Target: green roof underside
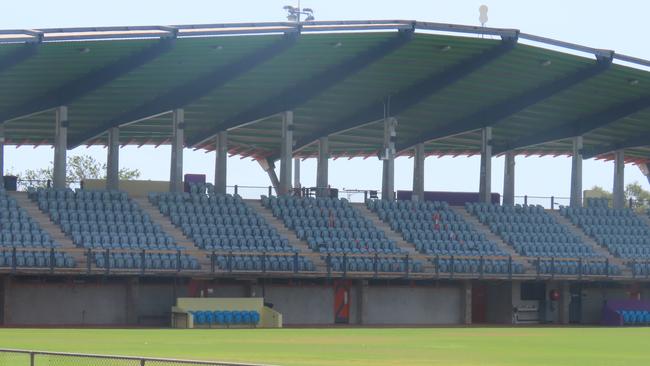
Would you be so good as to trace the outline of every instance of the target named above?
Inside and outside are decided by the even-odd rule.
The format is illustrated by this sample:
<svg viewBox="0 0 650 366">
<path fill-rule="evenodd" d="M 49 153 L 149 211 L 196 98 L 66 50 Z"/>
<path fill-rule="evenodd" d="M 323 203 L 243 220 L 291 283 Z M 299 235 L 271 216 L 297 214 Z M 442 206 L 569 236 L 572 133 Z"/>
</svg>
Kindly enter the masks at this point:
<svg viewBox="0 0 650 366">
<path fill-rule="evenodd" d="M 66 102 L 69 112 L 68 140 L 72 147 L 80 145 L 106 145 L 108 126 L 120 126 L 121 145 L 167 145 L 171 138 L 171 109 L 185 109 L 185 136 L 192 148 L 214 150 L 213 134 L 227 127 L 230 154 L 259 159 L 279 157 L 281 118 L 272 103 L 288 103 L 294 112 L 294 139 L 302 144 L 294 156 L 306 158 L 318 155 L 317 136 L 329 135 L 331 154 L 333 158 L 376 157 L 383 145 L 382 118 L 362 111 L 375 110 L 381 117 L 386 101 L 396 97 L 397 141 L 402 156 L 411 156 L 413 144 L 424 140 L 427 156 L 479 155 L 481 126 L 493 126 L 493 144 L 497 155 L 511 149 L 522 155 L 572 155 L 572 136 L 583 135 L 585 153 L 608 160 L 616 148 L 626 148 L 626 162 L 650 163 L 650 72 L 615 64 L 584 78 L 575 76 L 598 65 L 594 56 L 583 57 L 518 42 L 514 47 L 469 68 L 459 67 L 485 57 L 505 42 L 498 38 L 415 32 L 409 39 L 395 47 L 398 31 L 332 32 L 302 34 L 291 40 L 281 34 L 259 34 L 178 38 L 165 50 L 126 68 L 123 61 L 157 47 L 158 39 L 126 39 L 48 42 L 36 45 L 34 54 L 4 69 L 1 62 L 17 52 L 23 44 L 0 44 L 0 117 L 8 116 L 4 129 L 8 145 L 53 145 L 55 117 L 52 107 L 39 111 L 39 98 L 64 98 L 59 92 L 79 93 Z M 176 104 L 168 95 L 184 95 L 196 83 L 214 73 L 221 73 L 210 86 Z M 438 88 L 418 90 L 417 84 L 430 79 L 438 80 Z M 365 54 L 375 55 L 352 71 L 346 70 Z M 574 80 L 561 87 L 545 88 L 564 80 Z M 133 120 L 143 110 L 150 115 Z M 445 74 L 459 74 L 446 81 Z M 240 120 L 246 116 L 258 116 L 252 120 Z M 24 115 L 14 115 L 17 111 L 29 111 Z M 94 84 L 93 77 L 105 78 Z"/>
</svg>

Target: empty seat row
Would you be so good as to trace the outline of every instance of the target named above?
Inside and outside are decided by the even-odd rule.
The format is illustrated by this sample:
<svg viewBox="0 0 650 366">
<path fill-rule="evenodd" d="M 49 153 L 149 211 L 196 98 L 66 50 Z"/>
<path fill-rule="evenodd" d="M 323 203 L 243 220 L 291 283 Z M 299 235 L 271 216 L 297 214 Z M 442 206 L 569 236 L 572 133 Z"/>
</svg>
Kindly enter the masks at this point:
<svg viewBox="0 0 650 366">
<path fill-rule="evenodd" d="M 621 316 L 623 321 L 623 325 L 650 325 L 650 311 L 646 310 L 620 310 L 616 312 Z"/>
<path fill-rule="evenodd" d="M 421 262 L 416 260 L 396 257 L 389 258 L 383 257 L 363 257 L 351 256 L 349 257 L 331 256 L 322 258 L 331 271 L 338 272 L 348 271 L 351 272 L 373 272 L 396 273 L 404 273 L 407 271 L 415 273 L 423 272 L 423 266 Z"/>
<path fill-rule="evenodd" d="M 108 258 L 106 253 L 96 253 L 92 253 L 95 265 L 99 268 L 107 268 L 105 267 L 120 269 L 152 269 L 173 270 L 177 269 L 188 270 L 199 270 L 200 266 L 196 258 L 187 254 L 180 255 L 171 253 L 144 253 L 144 258 L 142 253 L 109 253 Z"/>
<path fill-rule="evenodd" d="M 314 271 L 315 267 L 312 261 L 304 256 L 296 255 L 271 255 L 267 256 L 263 255 L 218 255 L 215 259 L 215 263 L 220 270 L 227 271 L 254 271 L 258 272 L 263 271 L 284 271 L 297 272 Z"/>
<path fill-rule="evenodd" d="M 517 262 L 511 261 L 507 259 L 482 259 L 484 260 L 469 258 L 437 258 L 430 261 L 437 267 L 437 271 L 445 273 L 466 273 L 477 274 L 481 273 L 488 274 L 520 274 L 524 273 L 524 268 L 522 264 Z"/>
<path fill-rule="evenodd" d="M 531 263 L 537 271 L 541 274 L 569 275 L 573 276 L 581 274 L 584 275 L 621 275 L 621 270 L 617 265 L 604 262 L 582 262 L 582 266 L 579 261 L 569 261 L 533 260 Z"/>
<path fill-rule="evenodd" d="M 224 326 L 237 325 L 258 325 L 261 319 L 258 311 L 222 311 L 200 310 L 198 311 L 190 311 L 189 313 L 192 315 L 194 324 L 199 325 L 220 325 Z"/>
<path fill-rule="evenodd" d="M 16 251 L 14 260 L 13 251 L 5 251 L 0 251 L 0 267 L 25 267 L 49 268 L 53 266 L 56 268 L 74 268 L 76 265 L 74 258 L 69 254 L 61 252 L 54 252 L 53 257 L 51 251 Z"/>
</svg>

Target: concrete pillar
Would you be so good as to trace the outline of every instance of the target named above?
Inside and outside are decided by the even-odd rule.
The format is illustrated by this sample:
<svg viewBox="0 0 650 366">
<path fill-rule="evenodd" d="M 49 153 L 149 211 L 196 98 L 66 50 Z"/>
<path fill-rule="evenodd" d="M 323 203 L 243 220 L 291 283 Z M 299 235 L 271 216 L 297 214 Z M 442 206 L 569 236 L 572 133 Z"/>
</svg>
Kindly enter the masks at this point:
<svg viewBox="0 0 650 366">
<path fill-rule="evenodd" d="M 279 194 L 280 188 L 279 189 L 280 183 L 276 173 L 275 172 L 275 165 L 271 162 L 268 161 L 264 159 L 259 159 L 261 160 L 257 160 L 259 164 L 262 168 L 268 175 L 272 185 L 277 195 Z"/>
<path fill-rule="evenodd" d="M 293 111 L 285 111 L 282 116 L 282 133 L 281 150 L 280 165 L 279 190 L 278 195 L 287 195 L 291 193 L 292 168 L 291 163 L 292 159 L 293 139 Z"/>
<path fill-rule="evenodd" d="M 383 160 L 382 195 L 382 199 L 392 201 L 395 199 L 394 192 L 394 163 L 396 151 L 395 152 L 396 131 L 397 121 L 395 118 L 389 117 L 384 120 L 384 141 L 382 155 Z"/>
<path fill-rule="evenodd" d="M 505 153 L 504 168 L 504 172 L 503 195 L 503 205 L 514 205 L 515 187 L 515 154 L 512 150 Z"/>
<path fill-rule="evenodd" d="M 568 281 L 564 281 L 559 284 L 560 297 L 558 307 L 559 305 L 559 324 L 569 324 L 570 320 L 570 306 L 571 298 L 570 285 Z"/>
<path fill-rule="evenodd" d="M 183 192 L 183 158 L 184 136 L 184 109 L 176 109 L 173 111 L 172 122 L 171 160 L 170 169 L 170 192 Z"/>
<path fill-rule="evenodd" d="M 66 182 L 67 137 L 68 119 L 68 110 L 66 106 L 61 106 L 56 109 L 55 137 L 54 148 L 53 177 L 53 187 L 59 189 L 67 187 Z"/>
<path fill-rule="evenodd" d="M 461 287 L 462 292 L 461 295 L 461 299 L 463 308 L 461 323 L 467 325 L 472 325 L 472 281 L 463 281 Z"/>
<path fill-rule="evenodd" d="M 119 190 L 119 127 L 113 127 L 108 130 L 107 169 L 106 188 L 110 190 Z"/>
<path fill-rule="evenodd" d="M 624 179 L 624 170 L 625 166 L 624 157 L 624 149 L 614 151 L 615 159 L 614 173 L 613 188 L 613 207 L 618 209 L 625 208 Z"/>
<path fill-rule="evenodd" d="M 412 200 L 416 201 L 420 200 L 424 201 L 424 160 L 425 162 L 424 143 L 419 143 L 414 147 L 413 177 Z"/>
<path fill-rule="evenodd" d="M 329 138 L 327 136 L 319 138 L 319 147 L 317 163 L 317 196 L 323 196 L 327 195 L 327 189 L 329 185 L 328 174 L 329 152 Z"/>
<path fill-rule="evenodd" d="M 293 181 L 293 187 L 297 188 L 301 188 L 301 181 L 300 183 L 301 178 L 301 174 L 300 170 L 301 162 L 299 158 L 294 158 L 294 162 Z"/>
<path fill-rule="evenodd" d="M 487 126 L 482 129 L 481 151 L 480 170 L 479 202 L 491 203 L 491 171 L 492 148 L 491 144 L 492 134 L 492 127 Z"/>
<path fill-rule="evenodd" d="M 0 187 L 4 187 L 4 152 L 5 138 L 4 123 L 3 123 L 1 124 L 0 125 Z"/>
<path fill-rule="evenodd" d="M 582 155 L 583 143 L 583 136 L 577 136 L 573 138 L 573 146 L 572 163 L 571 180 L 570 207 L 582 207 L 582 198 L 583 194 L 582 189 L 582 165 L 583 159 Z"/>
<path fill-rule="evenodd" d="M 225 194 L 227 186 L 227 159 L 228 155 L 227 136 L 227 131 L 222 131 L 217 134 L 216 139 L 216 143 L 215 150 L 216 154 L 215 161 L 215 179 L 214 184 L 216 193 Z"/>
</svg>

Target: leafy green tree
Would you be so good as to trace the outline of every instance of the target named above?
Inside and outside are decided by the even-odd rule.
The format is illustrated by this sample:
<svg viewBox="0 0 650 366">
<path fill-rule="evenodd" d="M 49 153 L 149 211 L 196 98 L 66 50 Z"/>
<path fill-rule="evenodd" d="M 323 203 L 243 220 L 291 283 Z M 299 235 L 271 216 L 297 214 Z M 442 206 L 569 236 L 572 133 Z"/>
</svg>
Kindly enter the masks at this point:
<svg viewBox="0 0 650 366">
<path fill-rule="evenodd" d="M 87 179 L 106 179 L 106 173 L 107 165 L 99 162 L 93 157 L 88 155 L 76 155 L 67 157 L 66 176 L 67 185 L 76 184 Z M 19 173 L 8 173 L 8 175 L 14 175 L 18 177 L 22 188 L 31 187 L 47 187 L 47 181 L 53 180 L 53 164 L 51 161 L 47 168 L 33 169 L 29 169 Z M 133 180 L 138 178 L 142 175 L 139 170 L 126 168 L 119 169 L 119 180 Z"/>
<path fill-rule="evenodd" d="M 634 203 L 635 208 L 640 211 L 645 211 L 650 209 L 650 192 L 643 189 L 643 188 L 639 182 L 634 182 L 626 185 L 625 190 L 625 199 L 627 200 L 632 199 Z M 599 186 L 594 186 L 590 189 L 594 196 L 607 198 L 611 200 L 612 198 L 612 193 Z"/>
</svg>

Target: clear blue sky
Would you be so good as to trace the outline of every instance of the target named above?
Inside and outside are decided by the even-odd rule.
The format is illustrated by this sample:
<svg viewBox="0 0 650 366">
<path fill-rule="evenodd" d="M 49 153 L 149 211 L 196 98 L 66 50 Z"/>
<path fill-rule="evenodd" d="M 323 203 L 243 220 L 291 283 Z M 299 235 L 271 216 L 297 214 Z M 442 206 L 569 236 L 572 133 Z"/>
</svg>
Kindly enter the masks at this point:
<svg viewBox="0 0 650 366">
<path fill-rule="evenodd" d="M 650 2 L 635 0 L 603 1 L 516 1 L 496 0 L 474 1 L 403 0 L 397 1 L 303 0 L 301 6 L 313 8 L 318 20 L 369 19 L 412 19 L 427 21 L 478 25 L 478 8 L 482 3 L 489 6 L 488 26 L 517 28 L 525 32 L 600 48 L 612 49 L 620 53 L 650 59 L 650 49 L 647 45 L 647 36 L 650 32 Z M 284 20 L 283 5 L 292 3 L 287 0 L 262 0 L 240 1 L 202 0 L 168 1 L 132 0 L 91 1 L 87 0 L 35 0 L 4 2 L 0 14 L 0 28 L 27 28 L 128 25 L 178 24 Z M 569 196 L 570 158 L 517 157 L 516 195 Z M 478 189 L 479 158 L 427 158 L 425 190 L 474 191 Z M 381 165 L 376 159 L 341 159 L 330 163 L 330 181 L 333 187 L 371 189 L 380 187 Z M 123 148 L 121 158 L 122 165 L 141 170 L 145 179 L 162 180 L 169 177 L 169 148 L 157 148 Z M 14 171 L 42 167 L 52 160 L 53 149 L 48 148 L 6 148 L 6 167 Z M 268 185 L 269 181 L 256 163 L 234 157 L 229 160 L 228 185 Z M 584 161 L 584 188 L 599 185 L 611 190 L 614 164 L 594 161 Z M 184 158 L 186 173 L 205 173 L 211 181 L 214 175 L 214 153 L 186 150 Z M 411 185 L 412 159 L 398 159 L 396 165 L 396 189 L 409 189 Z M 302 185 L 315 185 L 315 161 L 307 160 L 302 165 Z M 496 158 L 493 163 L 493 191 L 502 191 L 503 160 Z M 640 181 L 646 189 L 650 189 L 648 182 L 635 166 L 627 165 L 626 182 Z M 91 154 L 104 161 L 105 149 L 84 147 L 68 152 L 72 154 Z"/>
</svg>

